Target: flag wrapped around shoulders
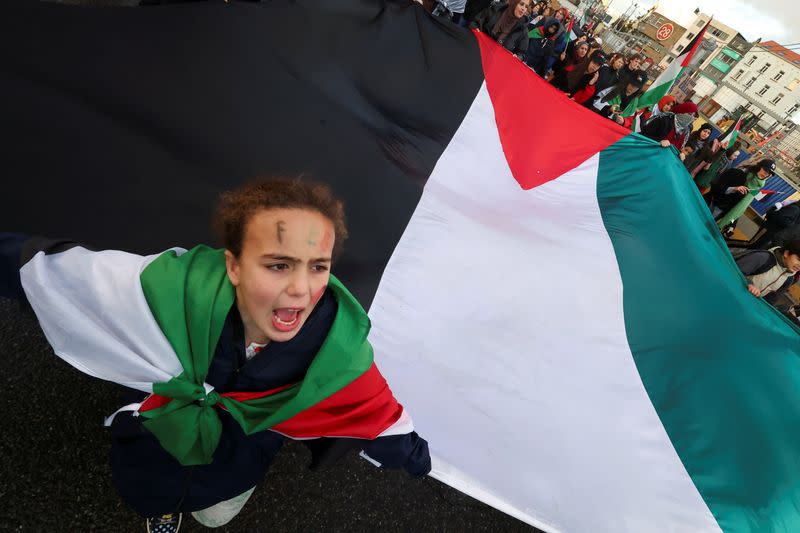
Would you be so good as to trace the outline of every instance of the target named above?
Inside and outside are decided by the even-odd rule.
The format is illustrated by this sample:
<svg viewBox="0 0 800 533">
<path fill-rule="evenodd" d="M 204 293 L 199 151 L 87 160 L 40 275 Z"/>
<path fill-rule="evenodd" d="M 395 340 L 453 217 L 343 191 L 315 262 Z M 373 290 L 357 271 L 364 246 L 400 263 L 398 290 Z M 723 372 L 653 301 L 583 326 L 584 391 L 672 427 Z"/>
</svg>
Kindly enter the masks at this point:
<svg viewBox="0 0 800 533">
<path fill-rule="evenodd" d="M 234 304 L 235 294 L 227 276 L 223 251 L 200 246 L 188 251 L 177 249 L 146 257 L 114 251 L 92 252 L 77 246 L 56 254 L 36 253 L 21 269 L 20 276 L 27 296 L 54 351 L 73 366 L 93 376 L 152 393 L 142 404 L 134 406 L 146 426 L 158 439 L 162 446 L 184 465 L 209 464 L 220 438 L 221 426 L 217 409 L 226 409 L 247 434 L 270 429 L 295 438 L 312 438 L 330 436 L 373 439 L 380 435 L 411 431 L 409 422 L 373 362 L 373 352 L 367 338 L 370 327 L 366 313 L 338 279 L 331 275 L 329 284 L 339 308 L 326 339 L 301 382 L 269 391 L 220 393 L 204 382 L 226 318 Z"/>
</svg>

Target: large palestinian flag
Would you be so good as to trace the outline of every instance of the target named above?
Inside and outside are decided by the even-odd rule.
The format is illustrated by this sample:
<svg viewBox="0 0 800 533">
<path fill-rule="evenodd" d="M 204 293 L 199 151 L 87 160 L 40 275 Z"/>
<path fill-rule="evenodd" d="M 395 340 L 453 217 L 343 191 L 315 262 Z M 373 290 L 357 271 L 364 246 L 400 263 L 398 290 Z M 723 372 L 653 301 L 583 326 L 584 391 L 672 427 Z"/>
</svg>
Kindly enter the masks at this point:
<svg viewBox="0 0 800 533">
<path fill-rule="evenodd" d="M 207 242 L 206 221 L 217 192 L 258 174 L 306 174 L 329 182 L 347 202 L 352 238 L 336 273 L 369 310 L 376 361 L 431 447 L 436 478 L 547 531 L 581 532 L 704 531 L 796 531 L 800 526 L 800 355 L 798 329 L 765 302 L 751 296 L 695 186 L 675 154 L 572 103 L 488 39 L 434 19 L 409 2 L 274 2 L 262 5 L 185 5 L 144 9 L 73 9 L 53 6 L 5 9 L 0 22 L 4 124 L 16 141 L 2 153 L 8 179 L 0 211 L 3 228 L 53 234 L 140 252 Z"/>
</svg>

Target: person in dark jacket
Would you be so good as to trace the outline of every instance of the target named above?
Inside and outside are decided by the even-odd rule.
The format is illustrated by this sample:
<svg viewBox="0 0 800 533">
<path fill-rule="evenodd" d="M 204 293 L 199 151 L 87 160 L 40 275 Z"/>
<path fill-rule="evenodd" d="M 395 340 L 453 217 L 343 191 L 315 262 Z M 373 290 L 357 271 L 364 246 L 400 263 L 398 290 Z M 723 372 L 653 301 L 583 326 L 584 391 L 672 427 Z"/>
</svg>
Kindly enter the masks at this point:
<svg viewBox="0 0 800 533">
<path fill-rule="evenodd" d="M 270 416 L 300 395 L 329 387 L 315 369 L 313 386 L 303 384 L 322 354 L 333 375 L 347 375 L 347 368 L 333 368 L 341 361 L 367 369 L 372 358 L 355 359 L 348 352 L 372 353 L 365 340 L 349 331 L 328 343 L 341 320 L 368 325 L 366 313 L 330 274 L 331 263 L 347 235 L 343 207 L 327 186 L 292 180 L 260 180 L 223 195 L 214 221 L 225 245 L 224 251 L 200 246 L 190 251 L 165 252 L 154 259 L 115 251 L 95 252 L 72 243 L 0 233 L 0 296 L 19 298 L 33 309 L 46 332 L 57 332 L 75 320 L 72 315 L 53 314 L 54 302 L 81 300 L 75 314 L 86 308 L 94 327 L 72 328 L 69 336 L 47 334 L 58 355 L 67 354 L 86 372 L 96 360 L 111 365 L 119 383 L 152 385 L 125 393 L 128 405 L 109 418 L 112 430 L 111 465 L 114 484 L 124 501 L 147 519 L 147 531 L 176 532 L 186 511 L 207 527 L 220 527 L 236 516 L 265 475 L 297 416 L 313 411 L 313 419 L 303 419 L 311 435 L 325 437 L 307 441 L 313 455 L 312 466 L 323 466 L 349 450 L 360 450 L 386 468 L 403 468 L 413 476 L 425 476 L 431 468 L 427 443 L 413 431 L 410 418 L 394 399 L 379 374 L 364 373 L 376 391 L 353 403 L 360 393 L 352 392 L 338 408 L 314 410 L 317 401 L 329 401 L 336 394 L 294 404 L 300 408 L 269 424 Z M 156 390 L 149 368 L 166 373 L 167 385 L 177 380 L 188 385 L 198 375 L 202 385 L 184 392 L 197 401 L 187 401 L 180 395 L 145 394 L 142 390 Z M 236 398 L 247 403 L 246 395 L 269 400 L 267 405 L 246 404 L 247 419 L 261 429 L 245 433 L 245 422 L 231 415 L 236 404 L 222 403 L 223 397 Z M 338 430 L 353 408 L 352 420 L 361 426 L 372 416 L 368 437 L 335 438 L 360 432 Z M 162 316 L 151 303 L 155 298 L 168 307 L 184 293 L 188 307 Z M 189 337 L 193 342 L 173 343 L 182 333 L 207 324 L 218 332 Z M 219 429 L 218 441 L 196 429 L 205 420 Z M 170 409 L 160 418 L 145 408 L 149 401 Z M 170 372 L 153 362 L 172 358 L 178 366 Z M 184 439 L 190 445 L 168 446 L 163 438 Z M 169 336 L 163 321 L 173 322 L 178 337 Z M 180 272 L 190 272 L 192 265 L 199 265 L 194 278 L 179 276 Z M 161 420 L 168 433 L 158 433 L 152 423 Z M 129 351 L 115 352 L 115 346 L 132 344 Z M 211 336 L 211 345 L 193 341 Z M 113 286 L 113 299 L 104 288 Z M 176 353 L 190 350 L 181 360 Z M 374 399 L 384 408 L 374 410 Z M 148 265 L 158 265 L 153 275 Z M 110 341 L 94 341 L 106 335 Z"/>
<path fill-rule="evenodd" d="M 589 58 L 588 54 L 589 50 L 588 42 L 582 41 L 574 45 L 569 55 L 562 54 L 563 60 L 559 60 L 554 64 L 553 69 L 554 79 L 564 72 L 564 70 L 568 68 L 572 71 L 576 70 L 576 66 L 581 71 L 580 67 L 584 68 L 588 62 Z"/>
<path fill-rule="evenodd" d="M 596 93 L 601 92 L 606 89 L 614 86 L 619 83 L 619 71 L 625 64 L 624 58 L 621 54 L 615 53 L 599 71 L 598 79 L 595 87 Z"/>
<path fill-rule="evenodd" d="M 684 150 L 685 141 L 691 128 L 692 123 L 696 119 L 698 112 L 696 104 L 691 101 L 678 104 L 674 104 L 671 111 L 652 116 L 643 123 L 641 133 L 649 138 L 659 141 L 667 141 L 674 146 L 680 153 L 681 159 L 685 159 L 687 156 Z M 692 147 L 687 148 L 693 151 Z"/>
<path fill-rule="evenodd" d="M 753 243 L 753 248 L 765 248 L 774 243 L 780 244 L 788 238 L 800 238 L 800 202 L 794 201 L 786 201 L 782 202 L 778 202 L 767 211 L 764 227 L 766 232 Z"/>
<path fill-rule="evenodd" d="M 764 250 L 749 251 L 739 256 L 736 260 L 738 266 L 747 279 L 749 292 L 757 297 L 766 297 L 773 302 L 776 296 L 786 291 L 800 279 L 800 240 L 786 241 L 783 246 Z"/>
<path fill-rule="evenodd" d="M 563 61 L 570 57 L 574 54 L 575 48 L 578 44 L 586 42 L 588 46 L 588 36 L 584 33 L 582 33 L 573 40 L 568 42 L 564 52 L 559 58 L 559 61 L 556 62 L 556 65 L 561 61 Z M 552 70 L 556 70 L 557 66 L 554 66 Z"/>
<path fill-rule="evenodd" d="M 578 63 L 566 67 L 557 74 L 551 82 L 553 86 L 566 93 L 577 103 L 583 104 L 595 95 L 595 84 L 598 79 L 598 72 L 606 60 L 605 54 L 600 51 L 596 51 L 589 59 L 587 63 Z"/>
<path fill-rule="evenodd" d="M 522 60 L 527 51 L 529 43 L 526 17 L 531 4 L 531 0 L 512 0 L 508 3 L 492 4 L 476 16 L 470 26 L 488 35 Z"/>
<path fill-rule="evenodd" d="M 525 55 L 525 63 L 543 78 L 546 75 L 550 58 L 555 54 L 555 37 L 561 27 L 560 23 L 551 18 L 540 26 L 536 27 L 528 32 L 529 41 L 528 48 Z"/>
<path fill-rule="evenodd" d="M 621 125 L 626 125 L 626 120 L 631 119 L 636 110 L 636 102 L 644 83 L 643 77 L 635 77 L 624 83 L 620 82 L 617 86 L 608 89 L 595 95 L 594 99 L 587 101 L 584 105 L 601 115 L 614 121 Z"/>
<path fill-rule="evenodd" d="M 629 57 L 625 66 L 621 68 L 618 73 L 620 82 L 626 83 L 633 78 L 641 78 L 645 81 L 643 85 L 647 83 L 648 78 L 646 73 L 640 69 L 643 59 L 643 57 L 639 54 L 631 54 Z"/>
<path fill-rule="evenodd" d="M 704 123 L 697 129 L 690 134 L 686 142 L 685 146 L 691 146 L 693 150 L 693 155 L 685 160 L 684 164 L 691 172 L 698 163 L 705 160 L 713 149 L 713 141 L 709 139 L 713 131 L 713 127 L 709 123 Z"/>
<path fill-rule="evenodd" d="M 492 2 L 491 0 L 467 0 L 465 7 L 464 14 L 464 19 L 468 24 L 474 21 L 475 17 L 484 10 L 489 7 Z"/>
<path fill-rule="evenodd" d="M 712 183 L 709 195 L 710 205 L 721 230 L 729 234 L 735 222 L 745 211 L 755 197 L 763 187 L 767 179 L 775 174 L 776 166 L 774 160 L 764 159 L 746 167 L 729 169 L 720 175 L 718 179 Z"/>
</svg>

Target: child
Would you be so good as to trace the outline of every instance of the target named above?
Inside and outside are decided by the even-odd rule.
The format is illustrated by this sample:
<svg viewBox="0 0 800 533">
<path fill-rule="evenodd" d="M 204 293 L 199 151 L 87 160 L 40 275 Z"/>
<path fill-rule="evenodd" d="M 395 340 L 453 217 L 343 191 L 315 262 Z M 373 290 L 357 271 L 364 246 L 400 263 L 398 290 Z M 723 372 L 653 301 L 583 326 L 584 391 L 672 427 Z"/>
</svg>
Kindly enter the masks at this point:
<svg viewBox="0 0 800 533">
<path fill-rule="evenodd" d="M 329 271 L 347 236 L 343 207 L 327 187 L 294 180 L 257 181 L 223 195 L 214 221 L 225 246 L 219 251 L 202 246 L 144 257 L 117 251 L 94 252 L 73 243 L 0 234 L 0 294 L 27 298 L 55 352 L 81 371 L 133 388 L 131 403 L 111 416 L 112 436 L 111 466 L 114 482 L 123 500 L 147 519 L 147 531 L 177 532 L 184 511 L 209 528 L 224 525 L 239 513 L 287 436 L 313 440 L 314 465 L 335 457 L 349 448 L 359 448 L 385 467 L 404 468 L 413 476 L 425 476 L 431 469 L 427 443 L 414 432 L 410 417 L 394 398 L 374 364 L 368 340 L 369 321 L 364 310 Z"/>
<path fill-rule="evenodd" d="M 790 286 L 797 282 L 800 277 L 800 240 L 787 241 L 782 247 L 776 247 L 769 250 L 759 250 L 747 252 L 737 258 L 737 264 L 747 279 L 749 292 L 758 298 L 777 294 L 788 290 Z"/>
</svg>

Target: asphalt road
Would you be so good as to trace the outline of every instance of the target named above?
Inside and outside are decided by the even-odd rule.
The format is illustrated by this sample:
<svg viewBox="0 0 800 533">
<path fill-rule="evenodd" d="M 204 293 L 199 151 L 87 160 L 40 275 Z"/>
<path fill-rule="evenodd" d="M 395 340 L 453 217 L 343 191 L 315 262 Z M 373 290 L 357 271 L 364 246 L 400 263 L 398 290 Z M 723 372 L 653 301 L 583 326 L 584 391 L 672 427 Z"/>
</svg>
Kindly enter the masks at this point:
<svg viewBox="0 0 800 533">
<path fill-rule="evenodd" d="M 32 315 L 21 312 L 17 303 L 0 298 L 0 405 L 2 409 L 0 442 L 0 531 L 61 532 L 95 531 L 122 532 L 144 531 L 144 522 L 119 500 L 111 483 L 108 463 L 109 441 L 101 420 L 119 406 L 117 386 L 81 374 L 53 354 Z M 217 531 L 305 531 L 509 531 L 538 531 L 430 478 L 415 481 L 403 472 L 379 470 L 356 456 L 347 457 L 331 469 L 313 473 L 306 468 L 311 456 L 303 446 L 291 442 L 284 447 L 267 476 L 236 520 Z M 200 531 L 206 529 L 189 518 L 182 531 Z"/>
</svg>

